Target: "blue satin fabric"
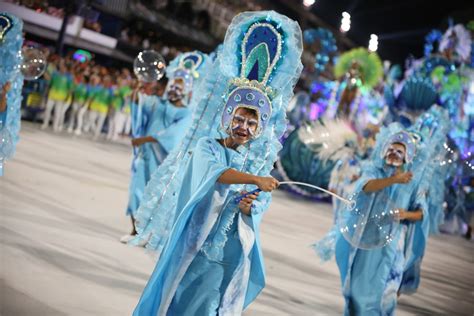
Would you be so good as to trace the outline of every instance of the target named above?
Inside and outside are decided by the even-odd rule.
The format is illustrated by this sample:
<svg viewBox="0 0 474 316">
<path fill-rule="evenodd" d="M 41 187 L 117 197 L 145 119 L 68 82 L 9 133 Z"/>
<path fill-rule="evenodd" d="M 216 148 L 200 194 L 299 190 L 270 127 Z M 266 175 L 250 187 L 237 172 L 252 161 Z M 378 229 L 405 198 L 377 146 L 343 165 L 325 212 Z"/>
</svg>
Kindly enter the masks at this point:
<svg viewBox="0 0 474 316">
<path fill-rule="evenodd" d="M 154 172 L 172 149 L 179 144 L 190 124 L 190 111 L 187 107 L 180 108 L 175 106 L 167 100 L 154 96 L 140 95 L 140 101 L 138 105 L 132 105 L 132 124 L 134 133 L 134 137 L 152 136 L 157 142 L 143 144 L 139 147 L 134 149 L 135 153 L 132 164 L 132 171 L 131 180 L 129 188 L 129 202 L 127 208 L 127 215 L 134 216 L 141 202 L 146 185 Z"/>
</svg>

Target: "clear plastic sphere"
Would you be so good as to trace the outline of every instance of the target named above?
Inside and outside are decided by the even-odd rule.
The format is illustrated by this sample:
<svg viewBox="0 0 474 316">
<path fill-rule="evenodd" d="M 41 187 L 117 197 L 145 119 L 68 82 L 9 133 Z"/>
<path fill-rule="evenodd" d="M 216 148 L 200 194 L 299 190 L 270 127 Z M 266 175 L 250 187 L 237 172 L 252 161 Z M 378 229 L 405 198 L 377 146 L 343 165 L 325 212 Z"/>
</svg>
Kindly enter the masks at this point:
<svg viewBox="0 0 474 316">
<path fill-rule="evenodd" d="M 23 75 L 25 80 L 35 80 L 39 78 L 43 75 L 47 68 L 47 61 L 46 57 L 42 51 L 36 48 L 30 47 L 26 47 L 22 49 L 23 62 L 20 66 L 20 69 Z"/>
<path fill-rule="evenodd" d="M 8 129 L 6 128 L 0 128 L 0 160 L 8 159 L 12 157 L 14 150 L 13 140 L 11 135 Z"/>
<path fill-rule="evenodd" d="M 160 80 L 163 76 L 165 72 L 166 67 L 166 63 L 164 59 L 160 54 L 153 50 L 146 50 L 139 53 L 135 59 L 133 64 L 134 72 L 137 77 L 140 81 L 148 82 L 152 82 Z"/>
<path fill-rule="evenodd" d="M 363 193 L 350 197 L 351 204 L 342 209 L 338 219 L 338 228 L 346 240 L 354 247 L 367 250 L 381 248 L 392 242 L 398 231 L 399 223 L 399 211 L 394 203 L 384 191 L 374 193 L 373 199 L 368 197 Z"/>
</svg>

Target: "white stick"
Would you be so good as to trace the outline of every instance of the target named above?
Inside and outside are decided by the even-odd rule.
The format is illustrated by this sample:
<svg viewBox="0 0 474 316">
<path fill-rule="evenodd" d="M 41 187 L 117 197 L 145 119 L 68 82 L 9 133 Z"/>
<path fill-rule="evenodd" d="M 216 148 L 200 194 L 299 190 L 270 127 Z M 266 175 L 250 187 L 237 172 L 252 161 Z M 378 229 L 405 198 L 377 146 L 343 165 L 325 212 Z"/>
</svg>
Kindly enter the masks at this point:
<svg viewBox="0 0 474 316">
<path fill-rule="evenodd" d="M 326 193 L 336 198 L 349 205 L 352 205 L 356 202 L 344 198 L 338 195 L 323 188 L 310 184 L 301 182 L 291 181 L 283 181 L 278 183 L 281 185 L 284 184 L 292 184 L 310 187 L 321 191 Z"/>
</svg>

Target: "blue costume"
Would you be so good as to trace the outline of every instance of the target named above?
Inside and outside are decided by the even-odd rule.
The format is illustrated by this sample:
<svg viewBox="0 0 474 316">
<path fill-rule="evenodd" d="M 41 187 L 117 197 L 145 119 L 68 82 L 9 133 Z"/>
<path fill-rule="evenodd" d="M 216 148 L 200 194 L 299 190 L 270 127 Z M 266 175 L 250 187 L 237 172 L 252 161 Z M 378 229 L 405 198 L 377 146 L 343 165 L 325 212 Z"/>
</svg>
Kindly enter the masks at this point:
<svg viewBox="0 0 474 316">
<path fill-rule="evenodd" d="M 398 292 L 409 293 L 415 291 L 419 283 L 419 264 L 423 255 L 428 235 L 429 223 L 429 215 L 426 200 L 427 189 L 422 178 L 421 170 L 411 169 L 414 173 L 414 180 L 407 184 L 396 184 L 384 189 L 383 193 L 391 200 L 396 202 L 396 207 L 410 211 L 417 209 L 423 210 L 423 220 L 415 223 L 402 222 L 393 236 L 393 240 L 383 247 L 378 249 L 364 250 L 353 247 L 343 238 L 339 238 L 336 244 L 336 259 L 341 275 L 344 296 L 346 300 L 346 314 L 369 315 L 393 315 L 395 310 Z M 392 175 L 393 169 L 384 165 L 381 146 L 376 146 L 371 162 L 363 169 L 361 178 L 357 182 L 355 191 L 358 195 L 357 204 L 368 205 L 368 200 L 372 200 L 373 209 L 378 208 L 389 212 L 390 204 L 381 204 L 387 201 L 380 200 L 381 192 L 366 193 L 362 190 L 369 180 L 374 179 L 386 178 Z M 383 129 L 378 136 L 379 143 L 388 141 L 393 142 L 397 139 L 389 136 L 398 130 L 396 125 L 391 125 L 388 129 L 391 133 Z M 421 163 L 421 159 L 427 157 L 418 151 L 417 160 L 414 164 Z M 408 148 L 408 143 L 400 140 Z"/>
<path fill-rule="evenodd" d="M 423 214 L 422 220 L 415 222 L 402 221 L 398 224 L 390 224 L 390 236 L 379 233 L 377 225 L 364 225 L 358 237 L 361 243 L 366 239 L 382 241 L 384 246 L 370 249 L 362 249 L 353 244 L 354 240 L 344 237 L 344 227 L 341 223 L 356 223 L 350 221 L 353 212 L 347 212 L 339 216 L 345 216 L 323 241 L 316 245 L 316 250 L 328 259 L 330 251 L 324 248 L 335 246 L 336 260 L 340 271 L 343 294 L 346 302 L 345 315 L 394 315 L 398 293 L 410 294 L 416 291 L 420 280 L 420 268 L 429 232 L 430 214 L 428 210 L 427 195 L 431 173 L 434 165 L 428 158 L 432 153 L 426 142 L 410 135 L 419 135 L 406 132 L 399 124 L 394 123 L 382 129 L 377 136 L 377 143 L 372 154 L 371 160 L 365 163 L 362 168 L 362 174 L 356 183 L 354 190 L 356 206 L 371 218 L 375 215 L 389 214 L 393 207 L 409 211 L 422 210 Z M 394 184 L 380 191 L 366 194 L 363 189 L 369 180 L 391 177 L 395 169 L 385 163 L 384 156 L 389 145 L 394 143 L 401 143 L 406 147 L 405 165 L 413 174 L 413 179 L 407 184 Z"/>
<path fill-rule="evenodd" d="M 285 131 L 285 108 L 291 98 L 294 86 L 302 70 L 300 59 L 302 50 L 301 31 L 297 23 L 272 11 L 242 13 L 235 17 L 228 30 L 222 53 L 218 58 L 221 71 L 229 80 L 217 82 L 226 89 L 225 99 L 214 106 L 220 108 L 220 128 L 228 133 L 237 109 L 250 108 L 257 112 L 258 120 L 257 132 L 249 143 L 233 150 L 224 147 L 213 137 L 201 137 L 193 148 L 193 152 L 188 159 L 178 187 L 172 189 L 177 220 L 169 218 L 174 224 L 162 251 L 161 256 L 133 315 L 239 315 L 256 297 L 264 287 L 265 275 L 259 239 L 259 224 L 271 198 L 269 193 L 261 193 L 251 208 L 251 216 L 243 215 L 234 199 L 244 190 L 249 191 L 255 187 L 243 185 L 225 185 L 216 182 L 221 175 L 230 168 L 260 176 L 268 176 L 277 157 L 277 153 L 281 146 L 278 140 Z M 205 122 L 214 126 L 214 120 Z M 209 99 L 207 92 L 203 97 Z"/>
<path fill-rule="evenodd" d="M 0 91 L 7 82 L 10 82 L 10 89 L 6 95 L 7 101 L 7 106 L 6 110 L 0 113 L 0 176 L 2 176 L 4 171 L 4 165 L 5 160 L 12 158 L 15 152 L 16 145 L 19 139 L 19 135 L 21 119 L 21 102 L 22 98 L 21 93 L 23 85 L 23 75 L 21 74 L 19 66 L 22 62 L 21 54 L 18 53 L 21 49 L 23 41 L 22 31 L 23 23 L 20 19 L 10 14 L 1 12 L 0 15 L 0 59 L 1 63 L 0 70 Z"/>
<path fill-rule="evenodd" d="M 227 83 L 238 74 L 238 51 L 241 45 L 243 30 L 237 29 L 237 23 L 235 28 L 228 32 L 234 42 L 223 46 L 222 49 L 217 49 L 217 57 L 209 72 L 205 75 L 201 84 L 193 92 L 192 108 L 194 109 L 192 124 L 181 144 L 171 152 L 152 177 L 144 193 L 144 197 L 135 217 L 135 226 L 138 233 L 137 237 L 131 244 L 140 244 L 147 243 L 147 248 L 159 255 L 162 250 L 178 215 L 175 200 L 175 195 L 181 184 L 186 166 L 199 139 L 206 136 L 217 138 L 221 136 L 220 125 L 220 118 L 222 114 L 222 96 L 226 94 L 228 89 Z M 288 85 L 292 82 L 278 82 L 279 87 Z M 285 54 L 291 58 L 293 50 L 288 50 Z M 290 100 L 282 100 L 286 105 Z M 287 66 L 292 69 L 296 66 Z M 271 78 L 275 81 L 281 79 Z M 278 63 L 282 63 L 281 57 Z"/>
<path fill-rule="evenodd" d="M 189 125 L 190 110 L 185 107 L 180 108 L 175 106 L 167 100 L 152 96 L 140 94 L 138 107 L 140 109 L 143 121 L 142 122 L 143 136 L 152 136 L 157 142 L 146 143 L 142 145 L 137 149 L 137 153 L 134 158 L 132 167 L 133 173 L 129 191 L 130 197 L 127 212 L 128 215 L 133 215 L 137 209 L 143 195 L 143 191 L 152 174 L 165 158 L 167 154 L 181 139 L 186 129 Z"/>
<path fill-rule="evenodd" d="M 222 74 L 219 57 L 211 65 L 207 66 L 208 71 L 202 75 L 200 84 L 194 88 L 190 107 L 193 108 L 192 122 L 184 138 L 179 145 L 169 153 L 167 157 L 152 176 L 144 191 L 143 199 L 134 217 L 135 217 L 135 227 L 138 233 L 136 238 L 130 242 L 134 244 L 141 244 L 146 243 L 146 247 L 153 251 L 161 252 L 177 215 L 175 211 L 176 207 L 175 195 L 182 182 L 186 165 L 198 140 L 202 137 L 211 136 L 218 137 L 217 127 L 219 123 L 218 117 L 221 110 L 222 95 L 226 92 L 226 85 L 221 83 L 229 81 L 230 77 Z"/>
<path fill-rule="evenodd" d="M 132 177 L 129 189 L 129 202 L 127 208 L 127 215 L 135 216 L 137 210 L 143 197 L 143 192 L 153 173 L 164 160 L 168 154 L 180 143 L 191 123 L 191 116 L 192 110 L 189 106 L 190 95 L 193 87 L 194 77 L 198 77 L 198 69 L 203 66 L 207 56 L 201 53 L 195 52 L 182 54 L 173 60 L 167 70 L 169 81 L 167 91 L 175 79 L 181 79 L 184 84 L 184 94 L 182 102 L 186 107 L 176 107 L 167 99 L 167 93 L 163 98 L 139 94 L 139 104 L 132 104 L 131 112 L 132 120 L 132 134 L 134 138 L 151 136 L 157 141 L 152 143 L 146 143 L 134 150 L 134 156 L 132 164 Z"/>
</svg>

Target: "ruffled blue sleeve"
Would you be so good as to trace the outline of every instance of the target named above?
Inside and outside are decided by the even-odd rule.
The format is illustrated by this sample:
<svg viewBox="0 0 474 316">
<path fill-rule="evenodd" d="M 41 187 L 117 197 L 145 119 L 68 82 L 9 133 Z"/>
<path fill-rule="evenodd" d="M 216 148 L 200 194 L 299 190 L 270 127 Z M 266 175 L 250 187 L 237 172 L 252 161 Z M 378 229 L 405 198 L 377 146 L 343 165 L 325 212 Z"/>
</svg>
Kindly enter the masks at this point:
<svg viewBox="0 0 474 316">
<path fill-rule="evenodd" d="M 257 216 L 261 215 L 267 210 L 269 205 L 271 201 L 271 194 L 268 192 L 261 192 L 257 198 L 253 203 L 251 211 L 252 216 Z"/>
<path fill-rule="evenodd" d="M 246 218 L 250 219 L 253 230 L 257 233 L 259 233 L 259 227 L 263 217 L 264 213 L 267 211 L 271 201 L 271 193 L 267 192 L 261 192 L 257 198 L 258 199 L 254 200 L 251 208 L 251 216 L 243 215 L 247 217 Z"/>
</svg>

